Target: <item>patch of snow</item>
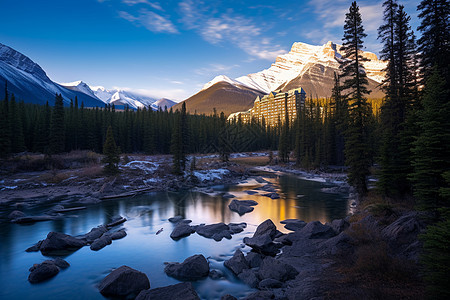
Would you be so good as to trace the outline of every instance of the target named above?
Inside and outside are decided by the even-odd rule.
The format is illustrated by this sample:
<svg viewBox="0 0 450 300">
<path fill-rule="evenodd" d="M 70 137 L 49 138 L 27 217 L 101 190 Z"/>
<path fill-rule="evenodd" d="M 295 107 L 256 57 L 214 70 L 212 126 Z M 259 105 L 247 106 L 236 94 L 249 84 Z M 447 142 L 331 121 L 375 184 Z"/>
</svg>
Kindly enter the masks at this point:
<svg viewBox="0 0 450 300">
<path fill-rule="evenodd" d="M 146 174 L 150 174 L 154 172 L 159 168 L 158 164 L 152 162 L 146 161 L 132 161 L 122 166 L 122 168 L 128 168 L 136 170 L 141 170 L 145 172 Z"/>
<path fill-rule="evenodd" d="M 222 179 L 224 175 L 228 174 L 229 172 L 229 170 L 225 169 L 211 169 L 213 170 L 208 170 L 194 171 L 193 174 L 195 176 L 202 182 L 208 181 L 212 181 L 216 179 Z"/>
<path fill-rule="evenodd" d="M 16 189 L 18 186 L 5 186 L 0 190 L 8 190 L 6 189 L 12 190 Z"/>
</svg>

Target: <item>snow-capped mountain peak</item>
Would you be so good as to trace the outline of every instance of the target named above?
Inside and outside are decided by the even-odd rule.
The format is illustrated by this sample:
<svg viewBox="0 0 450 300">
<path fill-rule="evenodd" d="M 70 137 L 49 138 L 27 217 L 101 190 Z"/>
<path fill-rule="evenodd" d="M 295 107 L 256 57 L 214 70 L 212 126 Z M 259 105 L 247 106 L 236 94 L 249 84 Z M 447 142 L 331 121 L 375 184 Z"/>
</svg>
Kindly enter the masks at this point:
<svg viewBox="0 0 450 300">
<path fill-rule="evenodd" d="M 0 43 L 0 60 L 9 65 L 15 68 L 30 74 L 42 80 L 47 81 L 51 80 L 47 76 L 44 70 L 36 63 L 26 56 L 10 47 Z"/>
<path fill-rule="evenodd" d="M 219 82 L 226 82 L 236 86 L 237 85 L 242 85 L 242 83 L 236 80 L 234 80 L 225 75 L 219 75 L 214 78 L 214 79 L 207 83 L 203 86 L 202 90 L 205 90 L 215 84 Z"/>
</svg>

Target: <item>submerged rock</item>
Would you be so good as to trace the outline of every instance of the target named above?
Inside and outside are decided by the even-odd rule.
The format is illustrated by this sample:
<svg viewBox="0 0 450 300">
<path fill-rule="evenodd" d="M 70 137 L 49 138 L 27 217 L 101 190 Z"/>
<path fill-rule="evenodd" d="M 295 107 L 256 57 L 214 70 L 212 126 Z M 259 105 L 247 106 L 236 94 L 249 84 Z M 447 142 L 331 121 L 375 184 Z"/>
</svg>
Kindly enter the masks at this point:
<svg viewBox="0 0 450 300">
<path fill-rule="evenodd" d="M 219 241 L 225 238 L 231 239 L 231 234 L 230 227 L 227 225 L 223 223 L 218 223 L 214 224 L 206 225 L 201 225 L 196 228 L 196 231 L 198 234 L 207 238 L 212 238 L 217 241 Z"/>
<path fill-rule="evenodd" d="M 122 297 L 133 298 L 137 296 L 142 290 L 146 290 L 150 288 L 150 283 L 147 275 L 141 272 L 131 268 L 127 266 L 122 266 L 117 269 L 113 271 L 108 275 L 100 282 L 99 289 L 100 293 L 105 296 L 116 297 Z"/>
<path fill-rule="evenodd" d="M 111 239 L 113 240 L 117 240 L 125 237 L 127 234 L 125 230 L 120 230 L 115 232 L 114 232 L 110 234 Z"/>
<path fill-rule="evenodd" d="M 200 299 L 198 295 L 192 286 L 191 282 L 184 282 L 186 283 L 181 283 L 164 287 L 157 288 L 149 290 L 144 290 L 139 293 L 135 300 L 179 300 L 198 300 Z"/>
<path fill-rule="evenodd" d="M 177 223 L 184 219 L 182 216 L 178 215 L 179 216 L 175 216 L 168 219 L 169 221 L 169 222 L 173 223 Z"/>
<path fill-rule="evenodd" d="M 209 265 L 207 259 L 202 255 L 194 255 L 187 258 L 181 263 L 168 263 L 165 268 L 164 271 L 167 275 L 175 278 L 179 280 L 194 281 L 208 276 L 209 272 Z"/>
<path fill-rule="evenodd" d="M 101 225 L 101 226 L 94 228 L 91 229 L 91 231 L 83 236 L 82 236 L 88 243 L 92 243 L 93 242 L 97 239 L 101 237 L 102 235 L 108 231 L 108 230 L 105 226 Z"/>
<path fill-rule="evenodd" d="M 110 235 L 106 234 L 103 234 L 100 238 L 96 239 L 90 246 L 90 249 L 94 251 L 97 251 L 112 243 L 112 239 Z"/>
</svg>

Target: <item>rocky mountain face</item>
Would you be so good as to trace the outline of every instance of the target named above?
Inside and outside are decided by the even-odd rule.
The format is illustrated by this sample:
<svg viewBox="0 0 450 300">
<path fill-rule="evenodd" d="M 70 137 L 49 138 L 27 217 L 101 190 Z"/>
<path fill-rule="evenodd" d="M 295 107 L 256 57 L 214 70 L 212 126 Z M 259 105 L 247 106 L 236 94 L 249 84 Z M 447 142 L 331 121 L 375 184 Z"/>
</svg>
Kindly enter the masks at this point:
<svg viewBox="0 0 450 300">
<path fill-rule="evenodd" d="M 247 102 L 237 106 L 233 97 L 240 93 L 248 95 L 249 89 L 254 93 L 267 94 L 271 91 L 287 91 L 294 88 L 302 87 L 306 92 L 308 97 L 330 97 L 334 81 L 334 72 L 339 72 L 339 64 L 342 59 L 341 46 L 330 42 L 318 47 L 298 42 L 293 44 L 289 53 L 277 57 L 275 62 L 269 68 L 259 72 L 232 79 L 222 75 L 216 77 L 205 85 L 200 92 L 186 100 L 187 109 L 200 111 L 206 113 L 212 112 L 212 107 L 207 110 L 200 110 L 199 106 L 206 107 L 198 101 L 199 95 L 205 101 L 216 104 L 220 100 L 213 98 L 219 94 L 219 88 L 215 85 L 220 84 L 230 90 L 230 86 L 234 87 L 232 94 L 226 96 L 226 91 L 220 92 L 221 101 L 233 101 L 233 109 L 226 110 L 233 112 L 246 110 L 252 106 L 252 102 Z M 363 63 L 369 82 L 369 89 L 373 91 L 368 97 L 373 98 L 380 98 L 384 95 L 378 86 L 386 75 L 383 70 L 386 66 L 386 62 L 379 60 L 375 54 L 370 52 L 362 52 L 368 61 Z M 215 93 L 206 92 L 213 88 Z M 192 98 L 196 99 L 194 104 Z"/>
<path fill-rule="evenodd" d="M 61 94 L 66 105 L 70 103 L 70 99 L 78 98 L 79 103 L 83 102 L 86 107 L 102 106 L 104 105 L 100 100 L 93 96 L 79 91 L 66 88 L 52 81 L 45 72 L 39 65 L 23 54 L 7 46 L 0 43 L 0 86 L 2 90 L 7 82 L 8 88 L 8 92 L 15 95 L 16 99 L 31 103 L 44 104 L 48 101 L 53 106 L 55 94 Z"/>
</svg>

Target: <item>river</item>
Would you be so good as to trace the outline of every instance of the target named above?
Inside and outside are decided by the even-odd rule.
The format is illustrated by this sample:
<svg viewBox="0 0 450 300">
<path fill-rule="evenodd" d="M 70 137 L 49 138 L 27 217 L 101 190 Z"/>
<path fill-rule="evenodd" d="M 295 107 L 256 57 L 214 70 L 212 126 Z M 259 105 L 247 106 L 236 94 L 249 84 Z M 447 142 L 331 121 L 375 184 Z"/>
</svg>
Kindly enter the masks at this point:
<svg viewBox="0 0 450 300">
<path fill-rule="evenodd" d="M 218 269 L 224 273 L 224 278 L 217 280 L 209 278 L 192 283 L 201 299 L 218 299 L 225 294 L 231 294 L 238 298 L 251 293 L 252 289 L 245 285 L 223 266 L 223 261 L 230 258 L 236 249 L 240 248 L 245 252 L 251 250 L 242 243 L 242 238 L 252 235 L 258 225 L 265 220 L 270 218 L 280 231 L 288 232 L 279 222 L 285 219 L 298 218 L 308 222 L 318 220 L 323 223 L 346 216 L 348 212 L 348 195 L 324 193 L 320 190 L 328 184 L 306 180 L 290 175 L 280 175 L 265 173 L 263 177 L 277 188 L 281 198 L 274 200 L 259 194 L 250 195 L 245 192 L 262 186 L 254 180 L 249 180 L 238 185 L 213 187 L 215 196 L 193 191 L 150 193 L 134 197 L 106 201 L 83 210 L 66 214 L 63 219 L 25 225 L 13 224 L 5 220 L 0 220 L 0 299 L 105 299 L 98 291 L 96 286 L 113 269 L 123 265 L 129 266 L 147 274 L 152 288 L 179 283 L 176 279 L 166 276 L 164 272 L 164 262 L 181 262 L 186 258 L 195 254 L 202 254 L 209 259 L 211 269 Z M 108 223 L 117 214 L 125 217 L 129 220 L 122 225 L 127 232 L 127 236 L 96 252 L 84 247 L 64 258 L 71 266 L 59 273 L 56 277 L 39 284 L 30 284 L 27 280 L 29 273 L 28 269 L 34 264 L 49 259 L 38 252 L 26 253 L 26 249 L 45 237 L 51 230 L 76 236 L 89 232 L 93 227 Z M 216 223 L 245 222 L 249 225 L 244 231 L 220 242 L 205 238 L 195 233 L 189 236 L 174 242 L 169 236 L 174 226 L 167 219 L 176 215 L 181 215 L 193 221 L 191 225 Z M 229 192 L 241 200 L 246 199 L 254 200 L 259 203 L 252 212 L 241 216 L 229 210 L 228 205 L 232 199 L 221 197 L 224 192 Z M 58 203 L 47 202 L 44 204 L 37 202 L 23 210 L 27 214 L 33 215 L 45 212 Z M 6 215 L 12 208 L 0 208 L 9 211 L 2 211 Z M 160 229 L 164 230 L 156 235 Z"/>
</svg>

